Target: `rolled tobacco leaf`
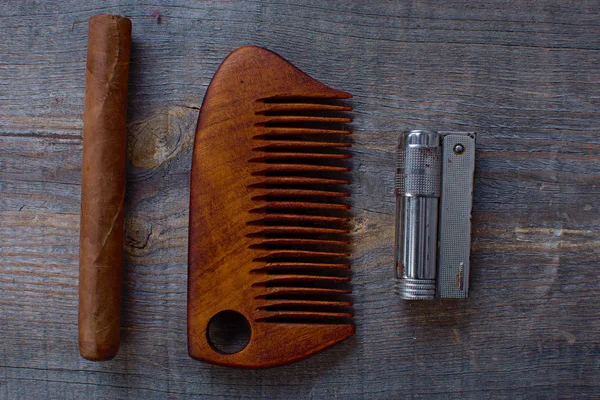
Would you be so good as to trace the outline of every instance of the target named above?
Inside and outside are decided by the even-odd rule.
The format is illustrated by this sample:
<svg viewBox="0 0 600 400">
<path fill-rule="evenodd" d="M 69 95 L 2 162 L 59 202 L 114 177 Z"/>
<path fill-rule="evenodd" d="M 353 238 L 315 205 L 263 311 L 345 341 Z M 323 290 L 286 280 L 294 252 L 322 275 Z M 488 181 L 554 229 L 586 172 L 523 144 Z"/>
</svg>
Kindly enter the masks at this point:
<svg viewBox="0 0 600 400">
<path fill-rule="evenodd" d="M 117 355 L 120 339 L 120 313 L 121 305 L 124 202 L 126 175 L 126 121 L 128 78 L 131 42 L 131 21 L 124 17 L 112 15 L 97 15 L 89 19 L 84 118 L 80 244 L 79 304 L 79 349 L 82 356 L 93 361 L 108 360 Z"/>
</svg>

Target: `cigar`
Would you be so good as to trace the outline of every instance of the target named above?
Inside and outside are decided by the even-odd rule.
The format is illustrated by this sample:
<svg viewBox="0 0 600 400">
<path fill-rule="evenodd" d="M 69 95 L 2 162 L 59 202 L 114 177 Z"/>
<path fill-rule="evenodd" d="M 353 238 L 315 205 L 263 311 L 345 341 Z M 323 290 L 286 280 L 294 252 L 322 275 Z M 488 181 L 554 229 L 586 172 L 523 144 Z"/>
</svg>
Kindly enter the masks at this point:
<svg viewBox="0 0 600 400">
<path fill-rule="evenodd" d="M 128 78 L 131 41 L 131 21 L 124 17 L 112 15 L 97 15 L 89 19 L 84 118 L 80 239 L 79 310 L 78 326 L 80 354 L 87 359 L 96 361 L 109 360 L 118 353 L 120 339 L 120 319 L 122 276 L 122 263 L 125 183 L 126 179 L 126 121 Z"/>
</svg>

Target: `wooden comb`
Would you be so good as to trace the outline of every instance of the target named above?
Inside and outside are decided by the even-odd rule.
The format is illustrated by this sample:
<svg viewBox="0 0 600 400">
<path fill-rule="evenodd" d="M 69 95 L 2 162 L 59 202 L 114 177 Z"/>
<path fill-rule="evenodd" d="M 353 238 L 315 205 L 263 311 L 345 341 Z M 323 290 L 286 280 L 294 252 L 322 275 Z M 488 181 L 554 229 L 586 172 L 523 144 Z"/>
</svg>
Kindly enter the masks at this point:
<svg viewBox="0 0 600 400">
<path fill-rule="evenodd" d="M 259 47 L 242 47 L 227 57 L 216 73 L 207 91 L 200 113 L 194 147 L 191 178 L 188 301 L 188 350 L 193 358 L 228 366 L 255 368 L 278 366 L 302 359 L 345 339 L 354 333 L 349 287 L 348 238 L 349 205 L 343 200 L 350 195 L 339 188 L 347 183 L 349 153 L 343 149 L 350 146 L 344 124 L 352 121 L 342 114 L 352 109 L 336 100 L 352 97 L 348 93 L 330 88 L 313 79 L 273 52 Z M 232 353 L 217 348 L 208 328 L 225 315 L 237 317 L 237 323 L 249 327 L 249 340 L 241 350 Z"/>
</svg>

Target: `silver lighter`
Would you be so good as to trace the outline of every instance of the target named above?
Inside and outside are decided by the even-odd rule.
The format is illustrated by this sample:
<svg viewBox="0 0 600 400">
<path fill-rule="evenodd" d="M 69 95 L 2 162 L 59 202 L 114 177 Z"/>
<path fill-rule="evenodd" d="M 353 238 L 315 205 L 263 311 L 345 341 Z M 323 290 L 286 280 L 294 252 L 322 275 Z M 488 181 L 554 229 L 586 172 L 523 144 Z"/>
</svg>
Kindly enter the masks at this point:
<svg viewBox="0 0 600 400">
<path fill-rule="evenodd" d="M 396 228 L 395 251 L 397 290 L 401 298 L 409 300 L 430 300 L 436 298 L 467 298 L 469 282 L 472 195 L 475 158 L 475 134 L 462 132 L 433 132 L 414 130 L 401 135 L 397 148 L 396 195 Z"/>
</svg>

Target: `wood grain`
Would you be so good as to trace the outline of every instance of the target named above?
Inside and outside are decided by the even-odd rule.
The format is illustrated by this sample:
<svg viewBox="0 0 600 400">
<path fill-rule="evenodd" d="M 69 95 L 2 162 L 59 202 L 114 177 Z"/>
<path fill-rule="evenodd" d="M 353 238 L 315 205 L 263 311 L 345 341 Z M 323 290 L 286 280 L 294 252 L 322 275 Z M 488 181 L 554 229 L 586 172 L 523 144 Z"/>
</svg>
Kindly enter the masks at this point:
<svg viewBox="0 0 600 400">
<path fill-rule="evenodd" d="M 146 6 L 133 1 L 95 2 L 0 2 L 0 323 L 0 398 L 331 398 L 596 398 L 600 392 L 599 240 L 600 144 L 599 56 L 600 6 L 592 1 L 478 2 L 309 2 L 297 1 L 199 2 L 167 1 Z M 208 365 L 188 358 L 186 346 L 187 235 L 191 146 L 200 103 L 211 78 L 222 59 L 234 49 L 250 43 L 272 49 L 321 82 L 353 94 L 352 243 L 352 283 L 357 336 L 301 363 L 264 371 L 241 371 Z M 77 350 L 77 266 L 82 124 L 87 18 L 98 13 L 126 14 L 134 21 L 129 98 L 129 164 L 126 200 L 125 285 L 123 295 L 122 348 L 113 362 L 96 364 L 81 359 Z M 394 147 L 398 130 L 419 128 L 478 131 L 473 228 L 472 284 L 469 301 L 420 304 L 401 303 L 392 292 L 393 189 Z M 163 17 L 160 25 L 149 15 L 157 8 Z"/>
<path fill-rule="evenodd" d="M 350 194 L 337 188 L 350 182 L 341 178 L 340 173 L 327 171 L 327 167 L 347 168 L 349 153 L 335 153 L 335 147 L 348 147 L 349 143 L 342 142 L 349 132 L 337 133 L 352 119 L 333 113 L 347 108 L 330 102 L 350 98 L 351 94 L 328 87 L 307 75 L 280 56 L 262 47 L 244 45 L 227 56 L 212 79 L 200 111 L 192 159 L 189 215 L 188 330 L 188 349 L 191 357 L 220 365 L 250 368 L 274 367 L 300 360 L 325 349 L 351 336 L 355 331 L 351 319 L 348 262 L 348 204 L 342 200 Z M 233 345 L 235 336 L 243 337 L 238 346 L 225 348 L 215 345 L 217 340 Z M 229 323 L 230 339 L 213 327 Z M 289 172 L 299 166 L 312 167 L 317 172 Z M 333 208 L 343 209 L 344 215 L 330 215 Z M 325 137 L 328 141 L 315 141 L 315 136 Z M 312 222 L 309 217 L 322 218 Z M 286 134 L 292 128 L 296 134 Z"/>
</svg>

